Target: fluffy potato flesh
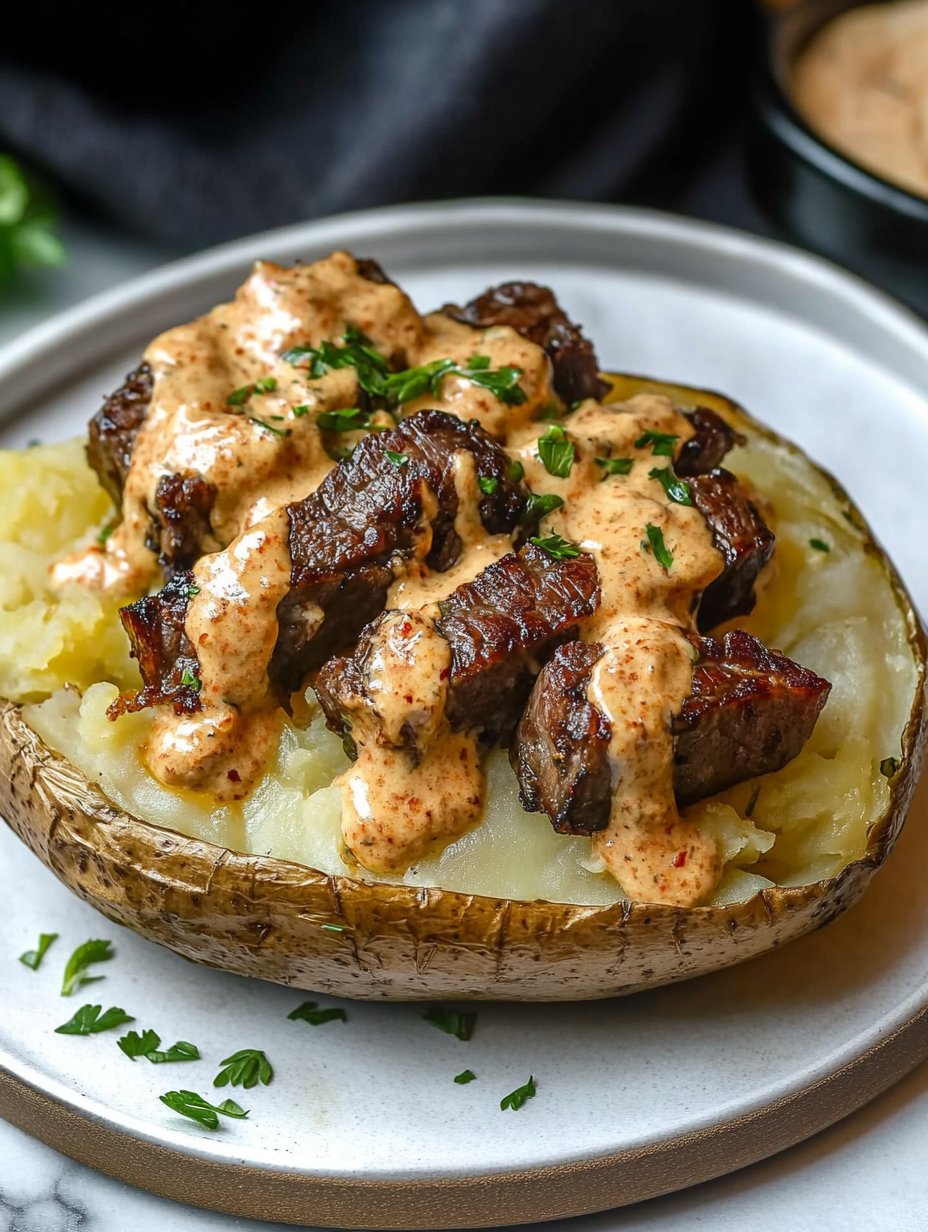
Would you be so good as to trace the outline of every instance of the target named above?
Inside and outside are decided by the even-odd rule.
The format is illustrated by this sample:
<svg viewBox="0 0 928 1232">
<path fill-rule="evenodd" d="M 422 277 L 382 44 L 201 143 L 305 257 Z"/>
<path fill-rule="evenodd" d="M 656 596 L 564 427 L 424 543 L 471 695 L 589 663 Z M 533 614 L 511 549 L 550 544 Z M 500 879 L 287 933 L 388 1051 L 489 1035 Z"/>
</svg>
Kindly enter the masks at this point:
<svg viewBox="0 0 928 1232">
<path fill-rule="evenodd" d="M 866 853 L 870 828 L 891 804 L 886 759 L 898 758 L 920 673 L 907 622 L 886 567 L 840 493 L 802 456 L 747 425 L 749 444 L 730 455 L 730 468 L 753 481 L 766 504 L 778 543 L 775 561 L 754 613 L 739 624 L 832 682 L 832 692 L 811 739 L 797 758 L 784 769 L 693 806 L 687 813 L 720 840 L 726 871 L 709 904 L 718 907 L 748 899 L 759 890 L 803 885 L 830 878 Z M 47 563 L 99 532 L 110 512 L 78 445 L 74 443 L 0 456 L 8 489 L 23 493 L 23 504 L 2 514 L 0 548 L 5 564 L 0 621 L 0 693 L 25 704 L 23 717 L 47 745 L 61 753 L 129 815 L 236 852 L 287 860 L 337 877 L 349 874 L 339 855 L 340 804 L 333 781 L 347 763 L 339 741 L 311 708 L 304 725 L 285 724 L 276 756 L 265 776 L 244 803 L 218 806 L 206 796 L 165 787 L 150 776 L 140 756 L 151 722 L 150 714 L 127 715 L 112 724 L 104 713 L 118 690 L 131 682 L 134 673 L 113 604 L 75 588 L 56 596 L 45 585 Z M 621 887 L 592 859 L 589 840 L 555 834 L 546 817 L 521 810 L 516 782 L 502 751 L 488 756 L 489 800 L 482 822 L 433 858 L 419 863 L 393 882 L 503 899 L 604 906 L 622 901 Z"/>
</svg>

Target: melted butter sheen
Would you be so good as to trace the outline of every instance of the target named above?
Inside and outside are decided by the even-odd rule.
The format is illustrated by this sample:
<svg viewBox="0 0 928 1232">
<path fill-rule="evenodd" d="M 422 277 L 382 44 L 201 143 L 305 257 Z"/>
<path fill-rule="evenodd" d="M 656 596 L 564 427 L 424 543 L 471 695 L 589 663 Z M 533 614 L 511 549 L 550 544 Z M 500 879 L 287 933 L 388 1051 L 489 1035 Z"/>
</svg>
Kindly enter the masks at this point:
<svg viewBox="0 0 928 1232">
<path fill-rule="evenodd" d="M 478 330 L 437 315 L 421 318 L 402 291 L 362 279 L 348 254 L 338 253 L 322 262 L 289 270 L 260 262 L 232 302 L 155 340 L 145 354 L 155 376 L 151 410 L 138 438 L 126 485 L 122 522 L 104 546 L 57 564 L 55 578 L 117 593 L 136 593 L 157 581 L 155 555 L 146 545 L 157 482 L 162 475 L 195 470 L 217 487 L 210 552 L 199 560 L 185 629 L 199 657 L 202 711 L 190 716 L 158 715 L 144 756 L 160 781 L 227 800 L 241 798 L 258 778 L 276 741 L 281 713 L 270 692 L 267 671 L 277 636 L 276 609 L 288 589 L 291 566 L 285 505 L 312 492 L 331 467 L 315 413 L 355 404 L 354 370 L 336 370 L 316 379 L 278 358 L 290 346 L 339 340 L 350 322 L 398 367 L 486 355 L 492 367 L 518 367 L 525 402 L 511 407 L 465 377 L 447 376 L 438 393 L 402 408 L 408 414 L 427 406 L 479 421 L 523 464 L 532 490 L 561 496 L 565 505 L 545 518 L 539 534 L 559 533 L 596 557 L 603 603 L 580 633 L 607 646 L 591 680 L 589 698 L 610 720 L 614 802 L 609 828 L 593 840 L 598 855 L 631 896 L 688 905 L 706 897 L 719 877 L 715 847 L 678 813 L 673 797 L 671 721 L 691 689 L 692 668 L 685 636 L 695 596 L 721 572 L 722 561 L 697 510 L 671 502 L 649 470 L 670 464 L 636 441 L 648 430 L 687 439 L 693 429 L 666 398 L 646 394 L 614 406 L 588 401 L 563 421 L 576 448 L 576 461 L 565 479 L 550 475 L 538 455 L 539 415 L 555 401 L 546 354 L 508 328 Z M 512 548 L 510 536 L 486 536 L 477 513 L 480 494 L 471 454 L 456 458 L 458 560 L 444 575 L 427 571 L 429 494 L 425 493 L 423 531 L 416 554 L 395 562 L 388 616 L 371 649 L 368 697 L 350 715 L 359 758 L 341 780 L 345 860 L 391 876 L 443 846 L 480 820 L 484 796 L 477 731 L 452 733 L 444 716 L 451 649 L 433 628 L 438 602 Z M 232 391 L 271 374 L 277 386 L 236 413 L 226 400 Z M 645 526 L 659 527 L 674 563 L 665 570 L 647 546 Z M 632 458 L 630 474 L 606 477 L 596 458 Z M 309 608 L 305 620 L 318 624 L 323 613 Z M 246 416 L 278 426 L 280 436 Z"/>
</svg>

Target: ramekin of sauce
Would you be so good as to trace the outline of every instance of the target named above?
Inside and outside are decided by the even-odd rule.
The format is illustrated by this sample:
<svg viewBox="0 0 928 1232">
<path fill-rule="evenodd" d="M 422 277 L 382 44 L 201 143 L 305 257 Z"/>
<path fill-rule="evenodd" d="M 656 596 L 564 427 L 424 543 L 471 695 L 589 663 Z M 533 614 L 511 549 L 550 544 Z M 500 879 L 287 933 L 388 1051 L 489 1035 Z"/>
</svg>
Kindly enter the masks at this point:
<svg viewBox="0 0 928 1232">
<path fill-rule="evenodd" d="M 808 0 L 771 22 L 765 67 L 758 90 L 757 127 L 749 148 L 750 175 L 757 199 L 775 222 L 799 241 L 866 276 L 928 316 L 928 0 Z"/>
</svg>

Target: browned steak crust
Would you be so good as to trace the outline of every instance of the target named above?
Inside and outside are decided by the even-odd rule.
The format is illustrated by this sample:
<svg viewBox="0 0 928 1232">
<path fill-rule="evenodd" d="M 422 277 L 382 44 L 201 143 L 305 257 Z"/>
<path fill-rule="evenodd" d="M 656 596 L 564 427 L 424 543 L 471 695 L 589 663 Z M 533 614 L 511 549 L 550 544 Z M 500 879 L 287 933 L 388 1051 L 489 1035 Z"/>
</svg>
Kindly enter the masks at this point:
<svg viewBox="0 0 928 1232">
<path fill-rule="evenodd" d="M 541 664 L 559 644 L 577 635 L 577 620 L 596 611 L 600 598 L 598 573 L 593 558 L 586 554 L 560 561 L 531 543 L 487 567 L 474 580 L 459 587 L 440 604 L 435 628 L 452 648 L 446 715 L 453 730 L 478 730 L 487 745 L 504 741 L 511 735 Z M 353 653 L 325 663 L 314 683 L 330 727 L 344 737 L 350 754 L 354 752 L 349 714 L 359 700 L 369 696 L 367 678 L 379 631 L 389 612 L 366 628 Z M 415 733 L 409 729 L 408 740 L 414 743 Z"/>
<path fill-rule="evenodd" d="M 139 711 L 151 705 L 170 704 L 177 714 L 195 712 L 199 707 L 197 677 L 199 667 L 195 652 L 184 630 L 193 577 L 191 572 L 177 574 L 158 594 L 145 597 L 120 610 L 120 618 L 132 646 L 132 653 L 137 659 L 144 686 L 138 693 L 121 695 L 110 707 L 108 713 L 113 719 L 122 713 Z"/>
<path fill-rule="evenodd" d="M 104 400 L 104 404 L 90 422 L 88 430 L 87 456 L 89 464 L 97 473 L 102 485 L 118 508 L 121 504 L 123 491 L 138 431 L 147 414 L 152 394 L 153 382 L 152 372 L 147 362 L 143 362 L 128 375 L 122 385 Z"/>
<path fill-rule="evenodd" d="M 678 476 L 687 477 L 706 474 L 719 466 L 727 454 L 736 444 L 744 445 L 747 439 L 730 426 L 717 413 L 706 407 L 698 407 L 684 413 L 694 429 L 694 435 L 682 445 L 674 462 L 674 470 Z"/>
<path fill-rule="evenodd" d="M 771 558 L 776 538 L 735 476 L 724 469 L 717 468 L 688 480 L 693 502 L 705 518 L 713 537 L 714 544 L 726 562 L 722 574 L 705 589 L 700 602 L 697 617 L 699 631 L 705 632 L 736 616 L 746 614 L 753 610 L 756 600 L 754 587 L 757 576 Z"/>
<path fill-rule="evenodd" d="M 468 424 L 443 412 L 425 411 L 406 419 L 391 431 L 365 437 L 346 460 L 337 465 L 309 497 L 288 506 L 291 591 L 278 607 L 279 635 L 271 665 L 271 678 L 287 691 L 297 687 L 306 673 L 354 643 L 364 625 L 383 609 L 395 557 L 411 556 L 423 536 L 430 536 L 427 564 L 438 572 L 448 568 L 457 557 L 461 545 L 453 525 L 460 505 L 455 480 L 455 453 L 471 453 L 477 474 L 497 480 L 492 494 L 480 494 L 477 509 L 487 533 L 510 533 L 518 523 L 526 495 L 523 484 L 511 482 L 511 461 L 475 420 Z M 180 688 L 185 709 L 197 706 L 194 686 L 179 685 L 178 661 L 182 660 L 194 677 L 198 669 L 195 653 L 183 633 L 186 599 L 174 586 L 122 609 L 121 616 L 143 674 L 142 706 L 163 701 L 177 705 Z M 308 608 L 319 607 L 326 614 L 320 629 L 305 620 Z"/>
<path fill-rule="evenodd" d="M 212 539 L 210 514 L 217 495 L 216 487 L 197 474 L 178 474 L 161 476 L 157 485 L 149 546 L 158 553 L 158 562 L 167 580 L 192 567 L 209 544 L 214 550 L 218 545 Z"/>
<path fill-rule="evenodd" d="M 747 779 L 779 769 L 795 757 L 810 736 L 831 689 L 830 683 L 742 630 L 735 629 L 720 639 L 701 637 L 693 638 L 700 659 L 694 668 L 692 690 L 673 726 L 676 737 L 674 781 L 677 798 L 682 805 L 710 796 Z"/>
<path fill-rule="evenodd" d="M 550 289 L 530 282 L 511 282 L 491 288 L 462 307 L 448 304 L 442 310 L 454 319 L 477 327 L 508 326 L 546 351 L 552 363 L 554 389 L 567 404 L 587 398 L 600 398 L 609 389 L 608 384 L 600 379 L 597 359 L 592 344 L 564 313 Z"/>
<path fill-rule="evenodd" d="M 432 541 L 425 562 L 434 571 L 444 572 L 459 556 L 462 544 L 453 526 L 460 506 L 455 481 L 455 452 L 466 451 L 473 456 L 477 475 L 497 481 L 493 493 L 481 495 L 477 509 L 488 534 L 509 533 L 517 526 L 525 499 L 525 487 L 511 481 L 511 460 L 476 421 L 466 423 L 441 411 L 424 411 L 402 421 L 395 430 L 364 438 L 346 461 L 330 473 L 314 494 L 289 507 L 292 591 L 277 610 L 280 630 L 272 674 L 287 687 L 295 687 L 302 677 L 354 642 L 364 625 L 383 609 L 392 575 L 391 558 L 411 555 L 423 533 L 424 500 L 428 491 L 436 504 L 425 520 Z M 304 613 L 310 603 L 322 608 L 326 615 L 321 630 L 307 640 Z M 389 452 L 407 459 L 399 466 L 386 459 Z"/>
<path fill-rule="evenodd" d="M 692 690 L 675 721 L 674 791 L 683 806 L 748 779 L 780 769 L 797 755 L 811 733 L 830 690 L 829 683 L 741 630 L 730 631 L 721 639 L 692 637 L 699 659 L 694 667 Z M 545 812 L 560 833 L 588 834 L 607 827 L 613 790 L 609 760 L 610 723 L 586 697 L 592 669 L 605 650 L 601 644 L 575 642 L 557 649 L 536 682 L 510 750 L 510 758 L 519 779 L 524 807 Z"/>
</svg>

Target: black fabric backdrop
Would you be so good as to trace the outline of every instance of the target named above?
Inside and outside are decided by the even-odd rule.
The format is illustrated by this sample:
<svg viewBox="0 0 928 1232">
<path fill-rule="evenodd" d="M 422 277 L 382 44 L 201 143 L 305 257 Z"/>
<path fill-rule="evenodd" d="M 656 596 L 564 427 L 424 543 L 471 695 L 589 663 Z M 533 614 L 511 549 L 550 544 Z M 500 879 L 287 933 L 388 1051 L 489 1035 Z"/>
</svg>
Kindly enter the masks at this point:
<svg viewBox="0 0 928 1232">
<path fill-rule="evenodd" d="M 87 6 L 24 2 L 0 44 L 0 144 L 41 170 L 72 203 L 130 232 L 189 249 L 265 228 L 351 208 L 442 197 L 513 193 L 652 204 L 752 224 L 733 158 L 746 106 L 753 10 L 749 0 L 328 0 L 243 7 L 191 3 L 130 7 L 117 15 Z"/>
</svg>

